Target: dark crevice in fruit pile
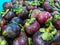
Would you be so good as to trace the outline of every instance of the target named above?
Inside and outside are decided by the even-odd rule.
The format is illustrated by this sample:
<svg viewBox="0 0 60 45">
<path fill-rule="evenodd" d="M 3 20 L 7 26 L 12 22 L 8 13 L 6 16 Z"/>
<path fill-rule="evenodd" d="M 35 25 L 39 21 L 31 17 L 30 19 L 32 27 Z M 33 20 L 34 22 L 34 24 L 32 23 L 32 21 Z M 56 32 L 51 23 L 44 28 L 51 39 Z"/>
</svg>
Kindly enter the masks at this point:
<svg viewBox="0 0 60 45">
<path fill-rule="evenodd" d="M 2 12 L 0 12 L 0 45 L 60 45 L 60 0 L 11 0 L 11 2 L 6 2 L 3 4 L 3 8 L 4 8 Z"/>
</svg>

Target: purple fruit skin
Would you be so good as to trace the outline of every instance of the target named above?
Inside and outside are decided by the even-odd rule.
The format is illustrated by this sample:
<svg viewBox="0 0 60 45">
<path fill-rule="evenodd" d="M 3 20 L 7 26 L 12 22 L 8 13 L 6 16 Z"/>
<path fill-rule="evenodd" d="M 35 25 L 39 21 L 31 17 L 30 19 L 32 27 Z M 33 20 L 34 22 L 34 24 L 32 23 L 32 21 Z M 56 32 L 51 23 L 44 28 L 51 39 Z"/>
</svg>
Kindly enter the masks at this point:
<svg viewBox="0 0 60 45">
<path fill-rule="evenodd" d="M 11 9 L 12 7 L 12 3 L 8 2 L 5 2 L 3 6 L 3 7 L 7 9 Z"/>
<path fill-rule="evenodd" d="M 27 10 L 32 10 L 37 9 L 37 6 L 28 5 L 27 8 Z"/>
<path fill-rule="evenodd" d="M 51 16 L 49 12 L 44 12 L 46 11 L 42 12 L 41 12 L 37 18 L 37 19 L 40 24 L 44 24 Z"/>
<path fill-rule="evenodd" d="M 54 18 L 53 23 L 56 28 L 56 29 L 60 30 L 60 19 L 56 20 Z"/>
<path fill-rule="evenodd" d="M 13 45 L 28 45 L 28 39 L 25 33 L 26 32 L 22 32 L 21 30 L 20 36 L 14 40 Z"/>
<path fill-rule="evenodd" d="M 29 34 L 33 34 L 37 31 L 39 30 L 40 26 L 40 24 L 36 21 L 34 21 L 30 26 L 26 27 L 26 32 Z"/>
<path fill-rule="evenodd" d="M 34 34 L 33 37 L 33 41 L 34 45 L 45 45 L 45 44 L 41 37 L 39 37 L 40 33 L 41 32 L 38 32 Z"/>
<path fill-rule="evenodd" d="M 14 17 L 15 17 L 15 14 L 11 11 L 9 11 L 4 17 L 5 19 L 10 20 Z"/>
</svg>

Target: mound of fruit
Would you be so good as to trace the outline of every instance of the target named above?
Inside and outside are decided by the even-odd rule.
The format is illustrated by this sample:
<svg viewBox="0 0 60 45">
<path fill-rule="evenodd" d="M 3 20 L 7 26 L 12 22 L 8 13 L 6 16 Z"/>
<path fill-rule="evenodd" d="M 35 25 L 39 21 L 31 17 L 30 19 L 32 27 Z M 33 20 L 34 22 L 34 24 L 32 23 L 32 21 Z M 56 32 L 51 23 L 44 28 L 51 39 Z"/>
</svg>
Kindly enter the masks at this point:
<svg viewBox="0 0 60 45">
<path fill-rule="evenodd" d="M 60 1 L 58 0 L 26 0 L 28 1 L 24 0 L 11 0 L 11 2 L 6 2 L 3 4 L 3 8 L 4 8 L 2 12 L 0 12 L 0 45 L 60 45 Z"/>
</svg>

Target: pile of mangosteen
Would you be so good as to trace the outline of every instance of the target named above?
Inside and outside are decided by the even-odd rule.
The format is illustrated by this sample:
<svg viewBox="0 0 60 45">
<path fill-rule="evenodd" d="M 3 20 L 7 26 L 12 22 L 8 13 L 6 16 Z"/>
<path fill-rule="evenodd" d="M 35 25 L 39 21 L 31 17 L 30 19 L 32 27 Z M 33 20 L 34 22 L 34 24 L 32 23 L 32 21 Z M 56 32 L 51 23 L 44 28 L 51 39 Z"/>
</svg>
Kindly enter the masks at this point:
<svg viewBox="0 0 60 45">
<path fill-rule="evenodd" d="M 4 11 L 0 12 L 0 45 L 60 45 L 60 0 L 11 0 L 11 2 L 5 2 L 3 5 L 3 10 Z"/>
</svg>

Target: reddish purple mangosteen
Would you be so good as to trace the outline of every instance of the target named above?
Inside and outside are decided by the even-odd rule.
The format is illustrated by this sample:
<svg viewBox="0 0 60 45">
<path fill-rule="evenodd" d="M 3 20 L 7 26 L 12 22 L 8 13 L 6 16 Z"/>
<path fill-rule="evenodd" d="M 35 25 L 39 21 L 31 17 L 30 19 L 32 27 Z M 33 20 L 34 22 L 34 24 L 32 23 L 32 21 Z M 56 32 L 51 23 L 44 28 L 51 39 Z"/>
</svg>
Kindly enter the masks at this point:
<svg viewBox="0 0 60 45">
<path fill-rule="evenodd" d="M 10 2 L 5 2 L 3 6 L 5 9 L 11 9 L 12 7 L 12 3 Z"/>
<path fill-rule="evenodd" d="M 24 31 L 21 31 L 20 36 L 14 40 L 13 45 L 28 45 L 28 39 Z"/>
<path fill-rule="evenodd" d="M 53 9 L 50 5 L 48 1 L 45 1 L 42 6 L 45 10 L 49 12 L 53 12 Z"/>
<path fill-rule="evenodd" d="M 33 34 L 37 31 L 38 31 L 39 27 L 40 29 L 40 24 L 37 22 L 35 18 L 30 18 L 32 19 L 27 19 L 25 24 L 26 30 L 27 33 L 32 35 Z"/>
<path fill-rule="evenodd" d="M 60 14 L 56 14 L 58 15 L 55 15 L 53 19 L 53 23 L 56 28 L 56 29 L 60 30 Z"/>
<path fill-rule="evenodd" d="M 40 24 L 44 24 L 51 16 L 49 12 L 43 11 L 45 12 L 40 12 L 40 13 L 37 18 L 37 19 Z"/>
</svg>

